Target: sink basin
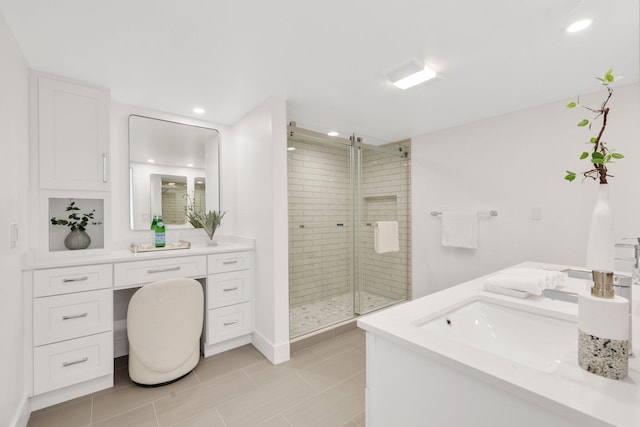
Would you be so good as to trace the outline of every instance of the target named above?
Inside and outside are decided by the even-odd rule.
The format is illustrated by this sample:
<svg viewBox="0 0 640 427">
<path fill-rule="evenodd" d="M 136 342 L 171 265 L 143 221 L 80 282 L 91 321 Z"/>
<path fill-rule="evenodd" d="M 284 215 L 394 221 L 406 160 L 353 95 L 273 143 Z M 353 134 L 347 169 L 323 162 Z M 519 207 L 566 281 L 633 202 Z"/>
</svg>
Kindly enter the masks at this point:
<svg viewBox="0 0 640 427">
<path fill-rule="evenodd" d="M 475 300 L 417 326 L 421 329 L 509 360 L 524 365 L 546 372 L 551 372 L 559 365 L 564 355 L 577 348 L 577 324 L 570 321 L 481 300 Z"/>
</svg>

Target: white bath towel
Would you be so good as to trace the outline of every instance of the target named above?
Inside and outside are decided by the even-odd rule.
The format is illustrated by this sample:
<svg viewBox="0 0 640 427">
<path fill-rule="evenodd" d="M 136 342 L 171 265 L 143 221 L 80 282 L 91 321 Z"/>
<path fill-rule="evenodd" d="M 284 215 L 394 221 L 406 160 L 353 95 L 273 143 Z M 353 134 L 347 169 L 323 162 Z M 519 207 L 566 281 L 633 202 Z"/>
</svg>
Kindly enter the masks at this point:
<svg viewBox="0 0 640 427">
<path fill-rule="evenodd" d="M 512 289 L 530 293 L 536 295 L 541 295 L 545 289 L 552 289 L 562 285 L 567 276 L 566 273 L 528 268 L 515 268 L 501 272 L 489 277 L 485 281 L 485 287 L 495 286 L 507 289 Z"/>
<path fill-rule="evenodd" d="M 399 252 L 398 221 L 377 221 L 374 226 L 374 249 L 376 253 Z"/>
<path fill-rule="evenodd" d="M 477 237 L 477 212 L 470 212 L 446 211 L 442 213 L 442 237 L 441 242 L 443 246 L 474 249 L 478 248 Z"/>
</svg>

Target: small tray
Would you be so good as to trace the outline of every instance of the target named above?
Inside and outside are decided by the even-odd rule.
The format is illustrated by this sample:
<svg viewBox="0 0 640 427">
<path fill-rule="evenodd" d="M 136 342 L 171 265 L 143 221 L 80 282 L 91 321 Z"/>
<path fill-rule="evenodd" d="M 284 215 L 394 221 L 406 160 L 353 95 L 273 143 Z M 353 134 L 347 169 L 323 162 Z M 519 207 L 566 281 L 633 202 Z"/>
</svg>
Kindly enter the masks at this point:
<svg viewBox="0 0 640 427">
<path fill-rule="evenodd" d="M 190 249 L 191 243 L 187 241 L 181 240 L 179 242 L 171 244 L 167 244 L 163 247 L 156 247 L 152 245 L 144 245 L 132 243 L 130 247 L 131 252 L 135 253 L 164 251 L 184 249 Z"/>
</svg>

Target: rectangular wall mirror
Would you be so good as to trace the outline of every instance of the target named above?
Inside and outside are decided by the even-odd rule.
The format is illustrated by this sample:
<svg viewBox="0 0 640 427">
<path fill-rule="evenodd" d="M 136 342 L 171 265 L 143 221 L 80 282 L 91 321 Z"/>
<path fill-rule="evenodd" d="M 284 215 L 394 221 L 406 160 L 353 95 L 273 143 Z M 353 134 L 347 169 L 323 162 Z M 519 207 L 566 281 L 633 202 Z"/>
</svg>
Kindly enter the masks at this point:
<svg viewBox="0 0 640 427">
<path fill-rule="evenodd" d="M 188 198 L 197 202 L 196 206 L 201 210 L 220 210 L 219 199 L 219 131 L 213 129 L 135 115 L 130 115 L 129 120 L 130 197 L 130 226 L 132 230 L 149 230 L 154 215 L 162 215 L 165 224 L 170 228 L 193 228 L 185 219 Z"/>
</svg>

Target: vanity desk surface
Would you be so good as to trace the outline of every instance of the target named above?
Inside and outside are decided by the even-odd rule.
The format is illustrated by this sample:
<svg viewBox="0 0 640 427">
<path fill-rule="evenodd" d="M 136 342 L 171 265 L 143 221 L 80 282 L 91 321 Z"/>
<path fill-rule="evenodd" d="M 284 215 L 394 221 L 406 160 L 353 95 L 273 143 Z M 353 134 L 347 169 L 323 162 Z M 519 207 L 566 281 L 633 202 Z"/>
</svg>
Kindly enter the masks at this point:
<svg viewBox="0 0 640 427">
<path fill-rule="evenodd" d="M 160 259 L 212 254 L 233 252 L 252 251 L 255 249 L 255 245 L 251 243 L 224 242 L 214 246 L 193 246 L 188 249 L 182 249 L 133 253 L 131 250 L 127 249 L 114 250 L 108 253 L 93 255 L 85 255 L 74 257 L 68 256 L 72 254 L 67 252 L 51 258 L 34 260 L 32 259 L 26 259 L 23 266 L 23 270 L 32 270 L 78 266 L 98 264 L 103 264 Z"/>
</svg>

